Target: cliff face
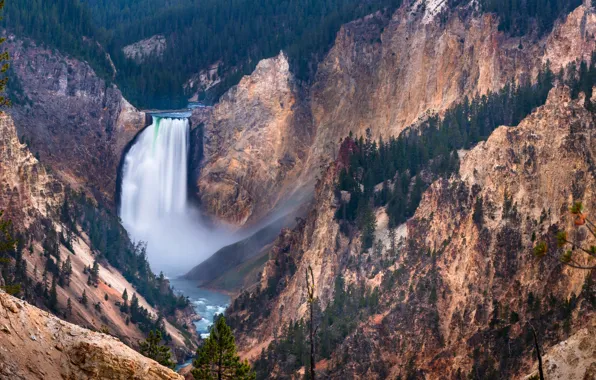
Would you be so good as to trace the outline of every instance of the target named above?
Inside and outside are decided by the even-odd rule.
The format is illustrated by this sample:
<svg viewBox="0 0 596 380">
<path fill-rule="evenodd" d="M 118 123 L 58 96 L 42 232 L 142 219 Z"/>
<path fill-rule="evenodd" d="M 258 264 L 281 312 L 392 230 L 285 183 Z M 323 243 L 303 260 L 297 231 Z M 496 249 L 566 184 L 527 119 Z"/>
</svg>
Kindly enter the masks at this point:
<svg viewBox="0 0 596 380">
<path fill-rule="evenodd" d="M 204 127 L 205 156 L 198 183 L 198 194 L 207 212 L 233 224 L 241 225 L 252 219 L 264 216 L 288 190 L 296 186 L 294 181 L 302 167 L 311 138 L 309 116 L 301 102 L 299 91 L 289 70 L 289 65 L 284 53 L 277 57 L 261 61 L 251 76 L 246 77 L 226 94 L 214 108 Z"/>
<path fill-rule="evenodd" d="M 58 208 L 63 201 L 64 191 L 62 183 L 46 170 L 29 151 L 25 145 L 20 143 L 17 137 L 13 120 L 4 112 L 0 117 L 0 208 L 18 224 L 27 227 L 39 216 L 46 216 L 52 211 Z"/>
<path fill-rule="evenodd" d="M 151 37 L 126 46 L 122 50 L 124 54 L 127 58 L 135 60 L 136 64 L 141 64 L 148 58 L 157 57 L 161 58 L 167 46 L 167 41 L 164 35 L 156 35 Z"/>
<path fill-rule="evenodd" d="M 74 188 L 81 188 L 101 201 L 113 207 L 117 169 L 122 149 L 145 124 L 145 115 L 139 112 L 124 99 L 116 87 L 99 78 L 87 63 L 66 57 L 55 51 L 36 46 L 34 42 L 18 40 L 11 36 L 6 44 L 11 56 L 11 77 L 8 85 L 18 98 L 8 112 L 14 119 L 19 137 L 28 143 L 31 151 L 39 156 L 44 163 L 50 166 L 61 181 Z"/>
<path fill-rule="evenodd" d="M 511 38 L 498 30 L 498 20 L 492 15 L 480 14 L 472 3 L 447 10 L 444 3 L 418 1 L 403 6 L 392 15 L 378 13 L 344 25 L 340 31 L 333 47 L 320 65 L 314 83 L 301 91 L 295 90 L 283 56 L 263 61 L 253 75 L 246 78 L 217 105 L 205 131 L 206 158 L 198 189 L 206 210 L 230 223 L 241 224 L 257 219 L 291 192 L 288 183 L 293 182 L 299 187 L 312 184 L 321 167 L 334 159 L 338 146 L 337 141 L 352 132 L 356 135 L 364 135 L 367 128 L 371 129 L 373 137 L 397 135 L 405 128 L 434 113 L 440 113 L 463 98 L 498 90 L 510 80 L 530 80 L 548 60 L 554 73 L 579 58 L 588 58 L 596 46 L 593 36 L 596 31 L 596 16 L 588 6 L 580 6 L 555 26 L 551 33 L 541 38 L 534 36 Z"/>
<path fill-rule="evenodd" d="M 183 379 L 183 377 L 136 352 L 111 336 L 91 331 L 61 320 L 41 310 L 0 291 L 0 333 L 3 337 L 0 341 L 0 377 L 14 379 L 158 379 L 168 380 Z M 20 354 L 14 355 L 15 349 Z"/>
<path fill-rule="evenodd" d="M 388 257 L 389 247 L 384 211 L 377 211 L 377 238 L 382 240 L 382 260 L 393 264 L 382 266 L 371 252 L 360 254 L 358 238 L 350 241 L 332 217 L 335 212 L 333 187 L 336 175 L 333 165 L 319 184 L 311 214 L 297 229 L 281 234 L 261 279 L 263 290 L 272 279 L 278 280 L 277 295 L 266 304 L 270 311 L 256 318 L 232 308 L 232 316 L 250 324 L 240 342 L 244 355 L 254 358 L 286 324 L 306 316 L 305 269 L 312 266 L 317 295 L 324 310 L 332 296 L 334 279 L 341 273 L 347 284 L 363 284 L 371 290 L 379 286 L 381 300 L 378 314 L 365 318 L 337 349 L 329 361 L 319 366 L 321 373 L 332 377 L 375 378 L 418 376 L 429 378 L 463 378 L 472 372 L 481 378 L 495 372 L 510 378 L 530 371 L 534 360 L 532 338 L 528 339 L 529 321 L 535 326 L 546 350 L 595 320 L 592 275 L 559 264 L 553 242 L 554 226 L 573 230 L 573 221 L 567 211 L 573 201 L 583 201 L 588 211 L 596 208 L 594 160 L 596 156 L 594 134 L 596 127 L 592 113 L 583 107 L 584 99 L 572 100 L 566 87 L 551 91 L 547 103 L 516 127 L 500 127 L 489 138 L 466 154 L 461 163 L 459 175 L 437 181 L 426 191 L 414 217 L 396 231 L 401 239 L 396 257 Z M 551 243 L 552 256 L 539 261 L 531 254 L 535 239 L 545 239 Z M 295 275 L 283 267 L 290 260 L 294 261 Z M 479 218 L 475 204 L 482 198 L 483 207 Z M 573 351 L 582 358 L 584 348 Z"/>
<path fill-rule="evenodd" d="M 551 69 L 556 72 L 578 58 L 588 58 L 595 46 L 592 36 L 596 29 L 596 16 L 584 6 L 579 7 L 542 39 L 531 36 L 520 38 L 510 38 L 498 30 L 498 20 L 492 15 L 480 15 L 472 4 L 451 10 L 429 12 L 430 4 L 423 10 L 419 1 L 409 7 L 402 7 L 388 19 L 379 13 L 343 26 L 333 47 L 317 72 L 317 78 L 312 90 L 312 113 L 317 131 L 310 157 L 316 163 L 334 156 L 337 136 L 347 136 L 350 131 L 357 135 L 362 135 L 370 127 L 374 137 L 397 135 L 404 129 L 430 113 L 440 113 L 463 98 L 498 90 L 510 80 L 527 80 L 534 77 L 543 64 L 550 60 Z"/>
</svg>

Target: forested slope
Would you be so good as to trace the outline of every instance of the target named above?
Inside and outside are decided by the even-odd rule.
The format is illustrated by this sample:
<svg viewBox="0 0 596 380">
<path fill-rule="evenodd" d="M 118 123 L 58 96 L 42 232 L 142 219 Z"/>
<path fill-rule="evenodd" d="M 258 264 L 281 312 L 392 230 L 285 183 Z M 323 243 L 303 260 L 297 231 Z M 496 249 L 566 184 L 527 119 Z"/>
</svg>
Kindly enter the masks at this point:
<svg viewBox="0 0 596 380">
<path fill-rule="evenodd" d="M 27 36 L 90 62 L 98 74 L 110 79 L 114 74 L 104 50 L 110 53 L 117 70 L 116 80 L 126 97 L 137 106 L 163 108 L 184 106 L 188 97 L 198 92 L 199 97 L 212 101 L 252 71 L 260 60 L 274 56 L 282 49 L 288 54 L 294 72 L 299 79 L 310 80 L 317 69 L 317 65 L 330 48 L 342 24 L 380 10 L 390 13 L 402 5 L 403 0 L 371 0 L 363 2 L 353 0 L 271 1 L 254 2 L 245 0 L 227 1 L 210 0 L 197 2 L 188 0 L 60 0 L 51 2 L 15 0 L 7 2 L 3 25 L 18 35 Z M 532 31 L 542 34 L 548 32 L 557 18 L 581 4 L 581 0 L 562 0 L 502 1 L 482 0 L 478 8 L 479 12 L 495 12 L 501 20 L 501 30 L 513 35 L 522 35 Z M 155 35 L 165 35 L 166 47 L 163 55 L 146 60 L 141 64 L 125 57 L 122 47 Z M 218 72 L 221 82 L 207 93 L 187 82 L 190 78 L 214 64 L 219 64 Z M 436 11 L 443 9 L 443 4 L 453 7 L 468 4 L 463 0 L 445 0 Z M 425 11 L 426 3 L 408 1 L 407 6 L 418 5 L 418 10 Z"/>
</svg>

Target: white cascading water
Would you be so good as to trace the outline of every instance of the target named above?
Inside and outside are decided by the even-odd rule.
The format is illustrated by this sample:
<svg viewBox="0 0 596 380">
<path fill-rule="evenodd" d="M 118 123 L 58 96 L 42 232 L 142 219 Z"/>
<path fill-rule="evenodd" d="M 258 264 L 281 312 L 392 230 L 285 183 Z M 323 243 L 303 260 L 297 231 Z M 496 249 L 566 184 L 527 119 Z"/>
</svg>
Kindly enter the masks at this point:
<svg viewBox="0 0 596 380">
<path fill-rule="evenodd" d="M 140 134 L 126 156 L 122 171 L 120 216 L 124 226 L 134 241 L 147 241 L 147 253 L 149 262 L 154 270 L 161 271 L 171 276 L 183 274 L 202 261 L 218 249 L 230 242 L 225 233 L 217 233 L 206 228 L 203 223 L 198 212 L 188 203 L 187 190 L 187 163 L 189 143 L 189 121 L 185 118 L 164 118 L 154 117 L 153 123 Z"/>
</svg>

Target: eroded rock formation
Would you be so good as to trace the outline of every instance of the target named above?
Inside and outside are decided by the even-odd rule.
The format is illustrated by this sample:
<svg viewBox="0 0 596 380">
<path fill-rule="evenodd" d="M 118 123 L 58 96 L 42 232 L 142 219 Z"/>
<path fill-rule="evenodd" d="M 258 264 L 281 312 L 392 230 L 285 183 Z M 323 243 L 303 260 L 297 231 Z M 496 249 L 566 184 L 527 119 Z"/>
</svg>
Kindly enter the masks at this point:
<svg viewBox="0 0 596 380">
<path fill-rule="evenodd" d="M 205 156 L 198 183 L 198 194 L 205 210 L 223 220 L 238 225 L 245 224 L 248 220 L 264 216 L 289 190 L 296 187 L 295 181 L 304 164 L 307 150 L 311 140 L 309 115 L 302 102 L 298 88 L 289 69 L 289 62 L 283 53 L 276 57 L 261 61 L 252 75 L 243 78 L 239 84 L 226 93 L 214 108 L 204 127 Z"/>
<path fill-rule="evenodd" d="M 184 379 L 180 375 L 135 351 L 112 336 L 94 332 L 61 320 L 52 315 L 0 291 L 0 377 L 8 379 L 127 379 L 144 379 L 165 380 Z"/>
<path fill-rule="evenodd" d="M 31 151 L 47 165 L 51 167 L 62 182 L 73 188 L 81 188 L 99 200 L 113 207 L 117 171 L 122 149 L 146 123 L 144 114 L 139 112 L 124 99 L 117 87 L 102 80 L 87 63 L 67 57 L 55 51 L 38 46 L 30 40 L 19 40 L 10 35 L 6 46 L 11 56 L 11 67 L 10 90 L 18 98 L 8 112 L 14 119 L 20 139 L 28 144 Z"/>
</svg>

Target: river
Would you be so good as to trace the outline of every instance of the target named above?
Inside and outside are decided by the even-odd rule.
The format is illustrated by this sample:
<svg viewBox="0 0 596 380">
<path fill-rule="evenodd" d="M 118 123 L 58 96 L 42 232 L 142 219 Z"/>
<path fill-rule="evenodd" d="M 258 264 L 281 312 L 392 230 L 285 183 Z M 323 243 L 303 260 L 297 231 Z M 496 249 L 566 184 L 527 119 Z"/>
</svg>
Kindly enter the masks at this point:
<svg viewBox="0 0 596 380">
<path fill-rule="evenodd" d="M 217 314 L 223 314 L 231 299 L 228 295 L 197 287 L 195 282 L 182 279 L 173 279 L 169 282 L 176 292 L 180 293 L 189 298 L 197 314 L 201 316 L 201 320 L 194 322 L 198 333 L 204 338 L 209 335 L 209 328 L 213 322 L 213 317 Z"/>
</svg>

